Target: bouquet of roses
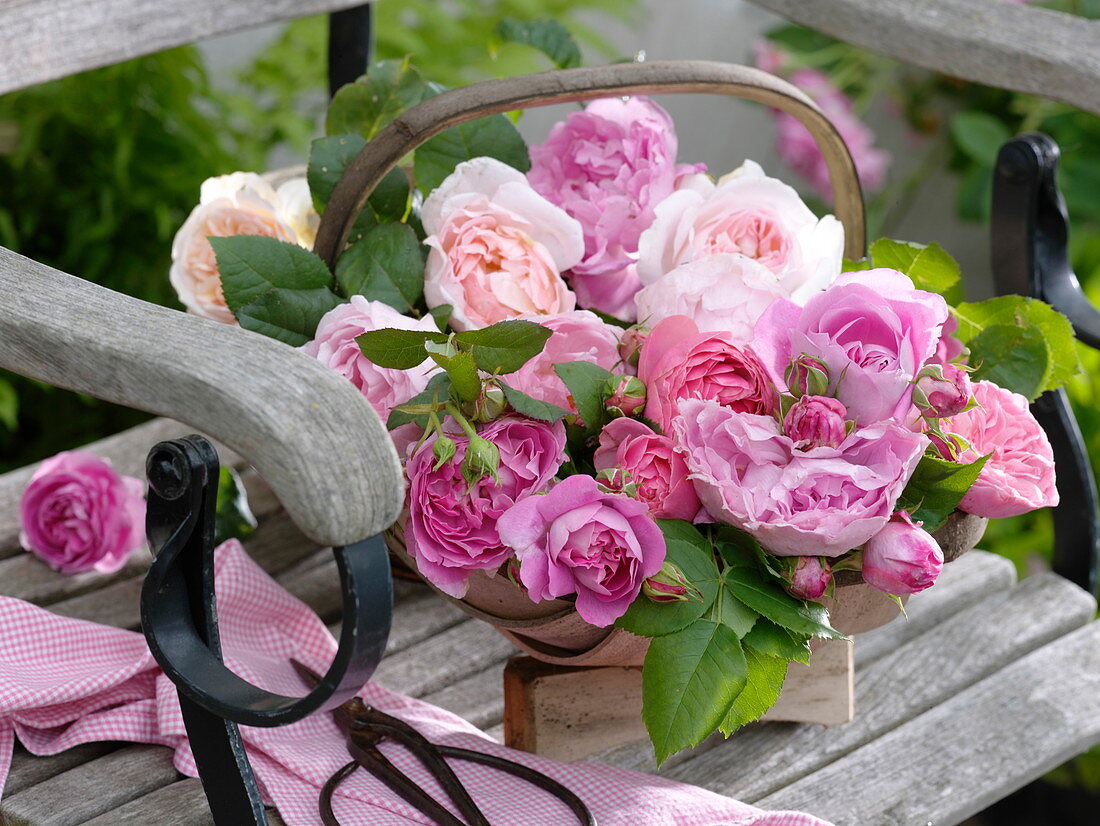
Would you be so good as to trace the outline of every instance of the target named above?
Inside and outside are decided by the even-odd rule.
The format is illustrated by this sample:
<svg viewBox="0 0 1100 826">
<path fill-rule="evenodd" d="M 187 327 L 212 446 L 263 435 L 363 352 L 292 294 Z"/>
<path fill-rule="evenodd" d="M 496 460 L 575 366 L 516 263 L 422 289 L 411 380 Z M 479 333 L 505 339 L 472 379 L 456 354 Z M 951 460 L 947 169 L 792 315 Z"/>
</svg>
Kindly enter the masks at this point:
<svg viewBox="0 0 1100 826">
<path fill-rule="evenodd" d="M 1027 402 L 1066 380 L 1077 368 L 1068 322 L 1041 302 L 1009 296 L 976 303 L 958 302 L 959 266 L 939 247 L 880 240 L 863 262 L 843 260 L 843 226 L 832 216 L 816 217 L 791 188 L 751 162 L 715 180 L 700 164 L 680 164 L 671 116 L 648 97 L 601 99 L 571 114 L 529 151 L 508 118 L 498 115 L 453 128 L 422 145 L 369 199 L 332 273 L 309 249 L 333 185 L 364 143 L 403 109 L 436 92 L 406 63 L 388 61 L 337 94 L 328 116 L 329 136 L 314 142 L 307 178 L 274 188 L 257 175 L 239 173 L 210 181 L 173 247 L 172 281 L 190 311 L 266 334 L 300 348 L 348 377 L 387 423 L 407 474 L 404 542 L 420 574 L 444 593 L 461 599 L 472 575 L 508 578 L 532 600 L 570 599 L 585 622 L 651 637 L 643 673 L 645 720 L 660 760 L 719 729 L 727 734 L 760 716 L 777 699 L 790 661 L 807 662 L 812 637 L 839 637 L 820 603 L 838 571 L 860 572 L 865 583 L 898 598 L 930 587 L 941 570 L 944 556 L 933 534 L 956 510 L 987 517 L 1008 516 L 1057 503 L 1051 448 Z"/>
</svg>

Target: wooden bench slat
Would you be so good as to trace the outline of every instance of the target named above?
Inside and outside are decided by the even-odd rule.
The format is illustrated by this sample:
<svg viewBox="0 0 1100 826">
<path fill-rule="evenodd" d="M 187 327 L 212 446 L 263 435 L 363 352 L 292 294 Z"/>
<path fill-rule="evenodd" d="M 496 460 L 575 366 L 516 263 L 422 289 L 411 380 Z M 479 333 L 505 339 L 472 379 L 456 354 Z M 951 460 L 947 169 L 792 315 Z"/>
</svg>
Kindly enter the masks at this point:
<svg viewBox="0 0 1100 826">
<path fill-rule="evenodd" d="M 201 782 L 195 778 L 186 778 L 169 784 L 85 822 L 84 826 L 215 826 L 207 803 Z"/>
<path fill-rule="evenodd" d="M 77 766 L 5 799 L 2 812 L 9 817 L 26 820 L 35 826 L 75 826 L 177 780 L 179 776 L 172 764 L 172 752 L 162 747 L 149 745 L 135 745 L 121 748 L 92 761 Z"/>
<path fill-rule="evenodd" d="M 757 725 L 736 734 L 729 744 L 671 768 L 669 776 L 747 801 L 756 801 L 814 772 L 950 698 L 1017 659 L 1087 623 L 1095 613 L 1095 601 L 1080 588 L 1050 573 L 1029 579 L 1011 591 L 987 597 L 856 673 L 857 712 L 853 723 L 829 729 L 808 725 L 796 725 L 780 729 Z M 846 794 L 851 790 L 838 788 L 835 794 Z"/>
<path fill-rule="evenodd" d="M 458 715 L 484 731 L 502 723 L 504 708 L 502 670 L 507 657 L 487 663 L 484 669 L 438 690 L 425 695 L 422 699 Z"/>
<path fill-rule="evenodd" d="M 7 798 L 75 767 L 91 761 L 119 748 L 121 744 L 104 742 L 80 745 L 51 756 L 36 756 L 29 753 L 17 743 L 15 748 L 11 765 L 4 789 L 4 800 L 0 808 L 6 805 Z"/>
<path fill-rule="evenodd" d="M 1096 621 L 1041 648 L 878 739 L 759 802 L 764 808 L 802 808 L 842 826 L 850 824 L 956 824 L 1096 743 L 1100 734 L 1100 625 Z M 859 794 L 853 794 L 853 782 L 858 782 Z"/>
</svg>

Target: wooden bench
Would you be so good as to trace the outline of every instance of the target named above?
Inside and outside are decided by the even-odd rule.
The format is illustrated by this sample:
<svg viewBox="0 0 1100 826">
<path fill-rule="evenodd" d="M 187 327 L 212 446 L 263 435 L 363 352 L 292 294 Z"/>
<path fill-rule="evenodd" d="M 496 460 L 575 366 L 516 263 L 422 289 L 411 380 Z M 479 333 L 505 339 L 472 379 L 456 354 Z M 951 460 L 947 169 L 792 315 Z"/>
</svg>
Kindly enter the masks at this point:
<svg viewBox="0 0 1100 826">
<path fill-rule="evenodd" d="M 770 808 L 801 808 L 841 824 L 956 823 L 1100 740 L 1100 624 L 1092 622 L 1097 604 L 1086 591 L 1051 573 L 1017 583 L 1009 562 L 977 550 L 947 568 L 936 588 L 911 600 L 908 622 L 898 621 L 861 637 L 857 650 L 855 722 L 834 728 L 788 723 L 751 725 L 726 742 L 716 738 L 669 761 L 660 773 Z M 395 504 L 384 488 L 389 467 L 368 451 L 343 451 L 351 426 L 367 445 L 379 433 L 338 377 L 256 336 L 124 300 L 0 249 L 0 361 L 26 365 L 44 379 L 184 418 L 188 426 L 161 418 L 89 447 L 129 474 L 142 476 L 146 452 L 154 443 L 202 428 L 247 455 L 268 480 L 227 449 L 221 457 L 242 469 L 261 526 L 245 546 L 261 565 L 331 624 L 341 612 L 335 565 L 323 542 L 352 542 L 392 520 Z M 212 3 L 207 0 L 98 0 L 94 3 L 35 0 L 0 10 L 0 22 L 13 44 L 0 71 L 1 91 L 222 31 L 304 13 L 355 5 L 344 1 Z M 180 777 L 164 747 L 93 743 L 45 759 L 17 752 L 0 810 L 12 823 L 38 826 L 208 825 L 212 820 L 199 780 Z M 515 651 L 493 629 L 464 615 L 417 583 L 397 582 L 393 631 L 376 679 L 390 688 L 448 708 L 498 737 L 502 730 L 501 666 Z M 17 547 L 19 497 L 32 467 L 0 476 L 0 590 L 70 616 L 136 629 L 141 576 L 150 559 L 139 555 L 117 575 L 57 576 Z M 106 334 L 94 326 L 120 312 L 142 322 L 129 331 L 141 341 L 117 344 L 129 362 L 95 344 Z M 589 758 L 642 771 L 654 771 L 649 746 L 640 741 Z M 358 512 L 334 509 L 333 476 L 379 496 Z M 248 357 L 282 370 L 227 383 L 228 370 Z M 49 300 L 65 303 L 66 291 L 81 310 L 49 325 Z M 329 429 L 312 430 L 293 419 L 302 410 Z M 326 406 L 313 413 L 309 398 L 325 398 Z M 34 342 L 52 342 L 52 351 L 39 351 Z M 35 297 L 28 284 L 53 295 Z M 271 401 L 261 410 L 246 402 Z"/>
</svg>

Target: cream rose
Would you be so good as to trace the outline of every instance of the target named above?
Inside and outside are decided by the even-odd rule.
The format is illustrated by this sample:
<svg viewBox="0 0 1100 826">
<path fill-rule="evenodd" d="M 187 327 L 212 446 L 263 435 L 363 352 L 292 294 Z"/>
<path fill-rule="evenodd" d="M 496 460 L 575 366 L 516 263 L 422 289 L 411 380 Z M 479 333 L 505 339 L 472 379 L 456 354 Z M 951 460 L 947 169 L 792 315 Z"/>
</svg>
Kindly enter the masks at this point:
<svg viewBox="0 0 1100 826">
<path fill-rule="evenodd" d="M 304 178 L 289 181 L 276 190 L 256 173 L 237 172 L 205 180 L 200 191 L 200 201 L 176 235 L 173 242 L 170 281 L 181 301 L 191 313 L 225 323 L 237 323 L 226 304 L 216 260 L 208 236 L 259 235 L 308 246 L 312 245 L 318 221 Z"/>
<path fill-rule="evenodd" d="M 638 272 L 643 284 L 648 286 L 681 265 L 716 254 L 736 253 L 758 261 L 776 276 L 784 291 L 799 305 L 831 283 L 841 271 L 843 248 L 843 228 L 833 215 L 818 220 L 790 186 L 766 175 L 758 164 L 748 160 L 741 168 L 723 178 L 716 184 L 702 176 L 693 176 L 691 181 L 656 206 L 656 221 L 642 234 L 639 244 Z"/>
<path fill-rule="evenodd" d="M 452 305 L 451 326 L 459 330 L 475 329 L 522 315 L 551 315 L 575 310 L 576 299 L 560 275 L 582 259 L 585 249 L 580 223 L 536 193 L 522 173 L 492 158 L 478 158 L 462 163 L 425 201 L 422 218 L 430 249 L 425 274 L 424 296 L 429 307 Z"/>
</svg>

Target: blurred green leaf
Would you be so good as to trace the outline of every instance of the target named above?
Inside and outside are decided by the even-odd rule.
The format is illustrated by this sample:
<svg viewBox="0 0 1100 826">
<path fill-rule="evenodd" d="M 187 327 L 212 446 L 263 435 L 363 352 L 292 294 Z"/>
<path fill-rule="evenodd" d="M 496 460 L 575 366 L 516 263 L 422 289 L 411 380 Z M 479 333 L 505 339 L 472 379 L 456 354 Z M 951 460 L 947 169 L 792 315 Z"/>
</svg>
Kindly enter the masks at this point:
<svg viewBox="0 0 1100 826">
<path fill-rule="evenodd" d="M 514 125 L 504 115 L 492 115 L 455 126 L 426 142 L 414 154 L 414 170 L 417 186 L 424 193 L 429 193 L 453 172 L 457 165 L 469 159 L 485 156 L 495 158 L 522 172 L 526 172 L 530 167 L 526 144 Z"/>
<path fill-rule="evenodd" d="M 883 238 L 875 241 L 870 247 L 871 259 L 875 267 L 883 267 L 897 270 L 910 277 L 917 288 L 942 295 L 947 294 L 958 282 L 961 275 L 958 263 L 937 243 L 926 245 Z"/>
<path fill-rule="evenodd" d="M 250 508 L 245 487 L 238 474 L 231 466 L 220 466 L 216 503 L 215 520 L 215 544 L 218 545 L 231 538 L 242 540 L 247 539 L 257 528 L 258 522 Z"/>
<path fill-rule="evenodd" d="M 365 75 L 338 90 L 328 109 L 326 120 L 326 134 L 333 135 L 356 133 L 369 140 L 391 121 L 411 107 L 433 95 L 436 91 L 426 83 L 408 58 L 400 60 L 384 60 L 373 63 Z"/>
<path fill-rule="evenodd" d="M 1033 401 L 1050 385 L 1051 353 L 1042 332 L 1038 327 L 997 324 L 985 328 L 969 342 L 971 364 L 976 366 L 972 376 L 973 380 L 988 380 L 1008 390 L 1020 394 Z"/>
<path fill-rule="evenodd" d="M 1000 119 L 984 111 L 969 110 L 956 113 L 950 122 L 950 134 L 956 146 L 974 162 L 992 168 L 1002 145 L 1012 137 L 1012 132 Z"/>
<path fill-rule="evenodd" d="M 561 22 L 551 19 L 545 19 L 525 21 L 510 17 L 505 17 L 498 24 L 495 30 L 496 35 L 504 41 L 517 43 L 529 46 L 538 50 L 550 58 L 555 67 L 561 69 L 578 67 L 581 63 L 581 53 L 578 45 L 568 30 Z"/>
</svg>

